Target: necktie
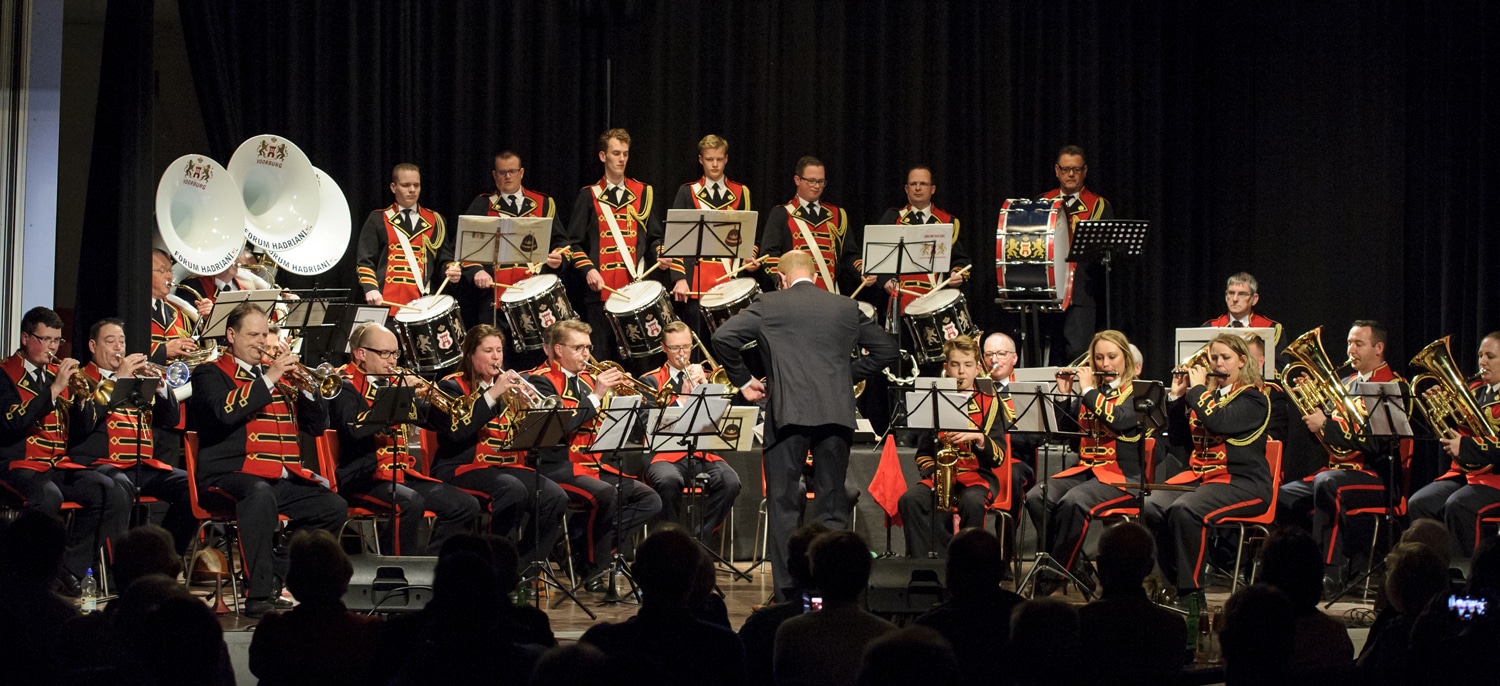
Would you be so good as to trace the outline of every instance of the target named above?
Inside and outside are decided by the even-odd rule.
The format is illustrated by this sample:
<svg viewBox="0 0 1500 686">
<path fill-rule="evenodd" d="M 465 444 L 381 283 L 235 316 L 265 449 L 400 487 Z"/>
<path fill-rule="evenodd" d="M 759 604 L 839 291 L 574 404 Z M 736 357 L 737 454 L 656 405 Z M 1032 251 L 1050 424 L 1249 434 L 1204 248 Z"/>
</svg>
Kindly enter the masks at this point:
<svg viewBox="0 0 1500 686">
<path fill-rule="evenodd" d="M 724 202 L 725 199 L 722 187 L 716 184 L 712 188 L 710 200 L 716 206 L 721 206 Z"/>
<path fill-rule="evenodd" d="M 507 195 L 503 197 L 502 204 L 502 211 L 512 215 L 519 215 L 519 207 L 513 195 Z"/>
<path fill-rule="evenodd" d="M 611 205 L 618 206 L 621 204 L 621 189 L 617 186 L 611 186 L 607 192 L 608 200 Z"/>
<path fill-rule="evenodd" d="M 914 210 L 911 214 L 910 224 L 926 224 L 925 214 L 922 210 Z"/>
<path fill-rule="evenodd" d="M 41 367 L 33 371 L 33 379 L 34 385 L 38 388 L 42 388 L 46 386 L 46 380 L 44 372 Z"/>
<path fill-rule="evenodd" d="M 1230 324 L 1230 328 L 1240 328 L 1244 326 L 1244 324 L 1238 320 L 1232 320 Z"/>
<path fill-rule="evenodd" d="M 820 218 L 821 211 L 817 204 L 813 203 L 814 204 L 808 204 L 804 209 L 807 216 L 808 220 L 814 223 L 818 223 Z"/>
<path fill-rule="evenodd" d="M 580 400 L 589 394 L 589 390 L 585 386 L 580 377 L 575 375 L 569 379 L 570 392 L 573 397 Z"/>
<path fill-rule="evenodd" d="M 1078 209 L 1080 202 L 1076 195 L 1068 195 L 1064 203 L 1065 208 L 1070 212 L 1075 211 Z"/>
<path fill-rule="evenodd" d="M 165 301 L 158 301 L 156 305 L 156 316 L 162 324 L 164 328 L 169 325 L 171 320 L 168 315 L 167 308 Z"/>
<path fill-rule="evenodd" d="M 1491 402 L 1493 394 L 1493 388 L 1489 386 L 1483 386 L 1480 390 L 1476 399 L 1479 406 L 1483 407 Z"/>
<path fill-rule="evenodd" d="M 671 385 L 675 393 L 682 393 L 685 385 L 685 374 L 679 373 L 672 377 Z"/>
</svg>

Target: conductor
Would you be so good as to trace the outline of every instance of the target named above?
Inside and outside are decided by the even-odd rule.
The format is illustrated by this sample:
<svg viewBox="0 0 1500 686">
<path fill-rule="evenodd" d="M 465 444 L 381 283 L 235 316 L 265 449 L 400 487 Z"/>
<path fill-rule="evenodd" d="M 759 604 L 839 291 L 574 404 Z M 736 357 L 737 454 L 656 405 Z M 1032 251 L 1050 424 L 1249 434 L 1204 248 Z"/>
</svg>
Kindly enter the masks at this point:
<svg viewBox="0 0 1500 686">
<path fill-rule="evenodd" d="M 844 484 L 855 425 L 854 381 L 876 374 L 897 359 L 897 342 L 872 322 L 862 323 L 855 301 L 823 290 L 813 282 L 814 262 L 806 252 L 795 250 L 781 255 L 778 273 L 781 289 L 767 294 L 722 324 L 712 336 L 716 354 L 734 383 L 749 401 L 767 399 L 764 438 L 764 459 L 773 578 L 778 600 L 786 600 L 784 589 L 794 582 L 787 569 L 787 544 L 800 516 L 803 498 L 797 485 L 809 452 L 814 466 L 815 518 L 831 529 L 847 529 L 848 504 Z M 742 347 L 757 341 L 768 372 L 766 380 L 753 378 L 743 361 Z"/>
</svg>

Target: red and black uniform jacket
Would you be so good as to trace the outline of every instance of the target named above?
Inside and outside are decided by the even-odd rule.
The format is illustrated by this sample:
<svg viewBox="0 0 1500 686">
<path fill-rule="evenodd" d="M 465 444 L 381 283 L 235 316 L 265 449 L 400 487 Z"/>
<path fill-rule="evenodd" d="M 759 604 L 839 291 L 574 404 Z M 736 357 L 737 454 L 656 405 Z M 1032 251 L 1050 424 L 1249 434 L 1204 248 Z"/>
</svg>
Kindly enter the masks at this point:
<svg viewBox="0 0 1500 686">
<path fill-rule="evenodd" d="M 53 469 L 81 469 L 85 467 L 69 459 L 67 452 L 68 434 L 66 404 L 72 401 L 72 389 L 65 389 L 56 402 L 52 401 L 50 387 L 58 368 L 54 365 L 45 365 L 45 383 L 39 386 L 26 372 L 23 359 L 18 352 L 0 363 L 0 407 L 5 412 L 0 428 L 0 454 L 9 469 L 26 469 L 43 472 Z"/>
<path fill-rule="evenodd" d="M 151 340 L 149 357 L 152 362 L 164 365 L 168 363 L 165 344 L 170 340 L 174 339 L 191 337 L 193 328 L 193 320 L 176 304 L 170 300 L 166 300 L 170 320 L 163 320 L 162 315 L 158 312 L 153 311 Z"/>
<path fill-rule="evenodd" d="M 340 484 L 369 479 L 402 483 L 410 479 L 436 481 L 420 473 L 418 462 L 409 452 L 406 425 L 390 426 L 364 422 L 379 387 L 355 364 L 349 363 L 341 370 L 347 375 L 341 393 L 328 401 L 330 428 L 339 433 L 339 451 L 336 477 Z M 427 415 L 427 403 L 417 400 L 415 425 L 409 425 L 409 430 L 414 433 Z"/>
<path fill-rule="evenodd" d="M 1496 463 L 1500 458 L 1500 440 L 1470 436 L 1467 431 L 1463 431 L 1464 437 L 1460 444 L 1460 456 L 1450 467 L 1449 471 L 1438 478 L 1445 479 L 1464 476 L 1469 484 L 1486 486 L 1500 490 L 1500 473 L 1496 473 Z M 1490 398 L 1481 407 L 1481 414 L 1498 435 L 1500 433 L 1500 399 Z M 1484 386 L 1483 381 L 1477 381 L 1469 385 L 1470 397 L 1478 398 Z"/>
<path fill-rule="evenodd" d="M 835 284 L 826 283 L 820 270 L 815 267 L 813 278 L 815 285 L 825 290 L 836 292 L 838 284 L 851 288 L 858 283 L 862 266 L 862 228 L 850 229 L 848 215 L 842 208 L 820 201 L 821 218 L 809 218 L 796 197 L 787 203 L 775 206 L 767 213 L 762 234 L 758 240 L 758 255 L 763 257 L 762 273 L 770 275 L 775 273 L 781 255 L 790 250 L 804 250 L 821 254 Z M 808 246 L 797 222 L 806 222 L 817 246 Z"/>
<path fill-rule="evenodd" d="M 518 214 L 513 214 L 502 207 L 503 203 L 502 195 L 498 191 L 477 195 L 464 214 L 476 216 L 557 217 L 556 203 L 551 196 L 522 187 L 521 192 L 522 197 Z M 463 279 L 469 283 L 480 270 L 489 270 L 497 284 L 511 285 L 532 276 L 528 265 L 503 267 L 475 262 L 463 262 Z M 494 291 L 494 306 L 498 308 L 505 289 L 495 286 Z M 554 233 L 558 227 L 554 223 Z M 552 248 L 562 247 L 554 244 Z M 549 270 L 543 265 L 542 270 Z"/>
<path fill-rule="evenodd" d="M 576 376 L 584 385 L 580 393 L 571 388 L 564 371 L 555 363 L 551 362 L 527 372 L 528 379 L 543 396 L 557 396 L 561 398 L 560 408 L 578 410 L 563 426 L 569 442 L 566 447 L 550 448 L 539 451 L 538 466 L 546 472 L 549 465 L 554 467 L 566 461 L 571 463 L 574 476 L 598 477 L 601 467 L 599 460 L 601 454 L 584 452 L 591 446 L 602 423 L 602 416 L 586 396 L 593 391 L 595 384 L 593 375 L 585 372 Z M 618 473 L 613 467 L 603 466 L 605 470 Z"/>
<path fill-rule="evenodd" d="M 1272 343 L 1278 346 L 1282 336 L 1282 324 L 1257 313 L 1252 313 L 1250 320 L 1250 326 L 1254 328 L 1273 328 L 1275 339 Z M 1231 316 L 1227 313 L 1203 323 L 1202 327 L 1229 327 L 1232 321 Z"/>
<path fill-rule="evenodd" d="M 443 273 L 453 256 L 453 242 L 448 240 L 444 218 L 436 212 L 420 205 L 416 207 L 419 218 L 416 226 L 408 226 L 405 213 L 394 203 L 388 207 L 371 212 L 360 231 L 357 247 L 357 273 L 362 293 L 377 291 L 389 302 L 405 304 L 423 295 L 396 233 L 405 235 L 420 266 L 424 280 L 433 286 L 444 278 Z"/>
<path fill-rule="evenodd" d="M 598 269 L 608 287 L 618 289 L 634 280 L 626 259 L 635 261 L 643 273 L 655 258 L 663 231 L 660 219 L 655 216 L 654 191 L 650 185 L 628 178 L 624 182 L 625 189 L 617 205 L 610 204 L 607 180 L 602 178 L 597 182 L 580 190 L 565 231 L 553 236 L 553 246 L 569 245 L 568 261 L 583 274 Z M 631 254 L 629 258 L 622 257 L 605 216 L 606 211 L 613 216 L 624 243 Z M 586 297 L 591 301 L 597 301 L 606 296 L 589 289 Z"/>
<path fill-rule="evenodd" d="M 1077 195 L 1079 202 L 1074 208 L 1067 210 L 1069 221 L 1069 233 L 1070 239 L 1079 221 L 1102 219 L 1110 219 L 1111 215 L 1109 203 L 1106 199 L 1085 187 L 1080 190 Z M 1040 197 L 1050 200 L 1057 198 L 1063 194 L 1061 188 L 1055 188 L 1045 193 Z"/>
<path fill-rule="evenodd" d="M 511 450 L 515 427 L 514 418 L 503 401 L 497 401 L 492 408 L 482 395 L 473 402 L 471 413 L 458 419 L 435 411 L 432 419 L 439 441 L 433 468 L 434 472 L 459 474 L 488 467 L 512 467 L 530 469 L 525 460 L 527 450 Z M 473 393 L 477 388 L 459 372 L 446 377 L 439 382 L 439 388 L 451 397 L 457 398 Z"/>
<path fill-rule="evenodd" d="M 1133 383 L 1121 382 L 1118 388 L 1089 388 L 1079 398 L 1058 403 L 1058 409 L 1067 416 L 1074 417 L 1085 436 L 1080 439 L 1078 464 L 1055 474 L 1053 478 L 1069 477 L 1090 472 L 1101 482 L 1112 484 L 1139 482 L 1143 474 L 1143 457 L 1146 434 L 1139 426 L 1133 395 Z"/>
<path fill-rule="evenodd" d="M 147 426 L 142 411 L 126 403 L 107 409 L 91 399 L 80 407 L 74 405 L 70 410 L 70 442 L 69 455 L 77 462 L 85 465 L 104 464 L 124 469 L 135 467 L 138 455 L 142 467 L 171 472 L 172 466 L 155 459 L 151 427 L 173 428 L 178 426 L 181 415 L 181 407 L 171 393 L 155 393 Z M 102 381 L 103 375 L 97 364 L 89 363 L 83 367 L 84 372 L 97 384 Z"/>
<path fill-rule="evenodd" d="M 672 379 L 670 364 L 663 364 L 662 366 L 639 378 L 653 388 L 659 389 L 665 386 L 671 386 L 675 393 L 681 393 L 683 385 L 680 380 L 675 383 Z M 678 462 L 688 454 L 684 451 L 665 451 L 655 453 L 650 462 Z M 694 454 L 708 462 L 723 461 L 722 456 L 704 451 L 699 451 Z M 673 394 L 672 403 L 677 402 L 677 395 Z M 679 379 L 684 378 L 679 374 Z"/>
<path fill-rule="evenodd" d="M 1275 488 L 1266 454 L 1266 430 L 1270 416 L 1270 405 L 1265 395 L 1254 386 L 1239 386 L 1222 395 L 1199 384 L 1189 389 L 1184 396 L 1169 402 L 1169 411 L 1186 414 L 1193 446 L 1188 468 L 1167 480 L 1167 484 L 1218 483 L 1234 483 L 1270 497 L 1271 489 Z"/>
<path fill-rule="evenodd" d="M 965 409 L 969 417 L 980 427 L 978 431 L 986 436 L 985 441 L 970 444 L 963 449 L 972 453 L 974 457 L 960 459 L 955 466 L 955 491 L 972 486 L 986 487 L 991 499 L 998 493 L 1000 476 L 994 470 L 999 469 L 1006 458 L 1006 431 L 1014 411 L 1009 401 L 976 392 Z M 921 475 L 923 484 L 932 487 L 932 476 L 937 469 L 936 454 L 941 448 L 940 441 L 941 434 L 956 433 L 925 431 L 917 439 L 915 461 Z M 1004 478 L 1009 479 L 1008 470 Z"/>
<path fill-rule="evenodd" d="M 698 209 L 752 211 L 750 190 L 747 186 L 726 178 L 722 180 L 726 197 L 715 203 L 707 190 L 708 180 L 704 177 L 696 181 L 683 184 L 674 199 L 670 209 Z M 735 267 L 735 260 L 727 258 L 674 258 L 669 277 L 672 282 L 685 279 L 689 281 L 689 292 L 702 294 L 722 282 L 721 278 Z M 701 295 L 690 295 L 689 298 L 696 299 Z M 658 245 L 658 253 L 665 248 Z"/>
<path fill-rule="evenodd" d="M 316 474 L 303 467 L 298 442 L 299 430 L 315 437 L 328 428 L 328 410 L 324 402 L 279 385 L 274 389 L 268 388 L 264 379 L 241 368 L 233 355 L 227 353 L 214 362 L 199 365 L 192 374 L 194 392 L 188 402 L 188 428 L 198 433 L 200 443 L 198 473 L 200 477 L 239 472 L 267 478 L 279 478 L 284 467 L 288 475 L 317 482 Z"/>
<path fill-rule="evenodd" d="M 960 240 L 960 221 L 949 213 L 933 205 L 925 209 L 926 224 L 953 224 L 949 273 L 956 273 L 972 263 Z M 903 313 L 912 300 L 935 289 L 937 285 L 945 283 L 949 275 L 938 275 L 920 272 L 912 272 L 901 275 L 898 285 L 900 289 L 919 294 L 915 296 L 899 293 L 901 300 L 900 306 Z M 892 208 L 886 211 L 878 223 L 882 225 L 900 224 L 905 225 L 913 225 L 912 207 L 908 205 L 901 208 Z M 879 285 L 883 290 L 893 277 L 884 277 Z M 963 279 L 968 280 L 968 272 Z"/>
<path fill-rule="evenodd" d="M 1362 427 L 1355 426 L 1341 416 L 1329 416 L 1320 437 L 1325 446 L 1353 450 L 1342 457 L 1337 457 L 1330 451 L 1328 465 L 1302 480 L 1310 481 L 1320 472 L 1332 469 L 1361 470 L 1379 476 L 1367 460 L 1367 456 L 1378 453 L 1380 448 L 1368 437 L 1364 435 Z M 1404 397 L 1410 398 L 1410 386 L 1406 380 L 1391 370 L 1388 365 L 1383 364 L 1371 373 L 1368 382 L 1395 382 L 1399 384 Z M 1358 375 L 1351 375 L 1343 378 L 1342 383 L 1347 391 L 1358 379 Z M 1353 396 L 1354 402 L 1363 406 L 1363 398 Z M 1409 417 L 1413 408 L 1409 406 L 1404 409 Z M 1403 443 L 1408 443 L 1410 439 L 1403 439 Z"/>
</svg>

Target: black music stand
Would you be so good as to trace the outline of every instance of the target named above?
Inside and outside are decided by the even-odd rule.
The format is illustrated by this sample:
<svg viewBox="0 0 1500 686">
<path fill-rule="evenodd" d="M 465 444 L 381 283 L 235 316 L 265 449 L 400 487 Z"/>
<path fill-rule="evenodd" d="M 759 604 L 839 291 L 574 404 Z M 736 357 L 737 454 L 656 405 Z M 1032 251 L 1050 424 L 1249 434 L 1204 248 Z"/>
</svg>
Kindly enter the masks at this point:
<svg viewBox="0 0 1500 686">
<path fill-rule="evenodd" d="M 1046 467 L 1051 451 L 1045 449 L 1058 438 L 1082 436 L 1082 433 L 1059 431 L 1051 394 L 1044 390 L 1045 384 L 1039 383 L 1033 389 L 1017 390 L 1018 385 L 1025 382 L 1011 382 L 1011 398 L 1016 407 L 1016 416 L 1010 433 L 1042 435 L 1043 440 L 1037 451 L 1037 477 L 1043 503 L 1042 520 L 1037 539 L 1037 550 L 1032 567 L 1016 586 L 1016 592 L 1021 594 L 1028 583 L 1032 583 L 1032 598 L 1035 594 L 1035 580 L 1039 580 L 1038 572 L 1046 571 L 1072 582 L 1088 600 L 1094 595 L 1083 582 L 1049 553 L 1050 511 L 1053 505 L 1047 498 L 1051 470 Z M 1020 403 L 1020 398 L 1027 398 L 1024 405 Z M 1073 397 L 1056 395 L 1067 400 Z"/>
<path fill-rule="evenodd" d="M 1360 428 L 1369 438 L 1382 440 L 1384 450 L 1379 455 L 1389 460 L 1385 488 L 1387 496 L 1386 511 L 1379 517 L 1387 523 L 1383 529 L 1386 539 L 1386 550 L 1395 546 L 1394 515 L 1402 498 L 1403 466 L 1400 457 L 1400 443 L 1402 438 L 1410 438 L 1414 435 L 1404 403 L 1412 398 L 1395 382 L 1369 384 L 1374 393 L 1356 395 L 1370 407 Z M 1324 607 L 1328 609 L 1341 598 L 1372 577 L 1376 571 L 1383 571 L 1386 563 L 1382 558 L 1378 563 L 1371 557 L 1366 572 L 1348 582 L 1335 596 L 1327 601 Z"/>
<path fill-rule="evenodd" d="M 419 423 L 419 416 L 415 398 L 415 389 L 407 386 L 392 385 L 377 388 L 372 402 L 363 419 L 352 423 L 356 426 L 374 425 L 394 433 L 403 450 L 397 451 L 398 454 L 406 453 L 405 426 Z M 398 462 L 389 466 L 389 525 L 394 541 L 399 535 L 396 471 L 403 467 Z M 338 455 L 334 457 L 336 468 Z M 376 470 L 381 469 L 377 463 Z"/>
<path fill-rule="evenodd" d="M 127 407 L 136 409 L 140 415 L 137 427 L 135 460 L 128 471 L 128 475 L 132 488 L 132 517 L 141 505 L 140 497 L 139 474 L 142 456 L 141 451 L 146 432 L 150 431 L 158 384 L 165 381 L 152 378 L 128 377 L 115 376 L 114 385 L 107 405 L 102 410 L 106 417 L 116 407 Z"/>
<path fill-rule="evenodd" d="M 945 239 L 914 240 L 908 242 L 906 234 L 917 233 L 936 225 L 872 225 L 866 227 L 862 249 L 862 263 L 866 269 L 860 276 L 891 276 L 896 279 L 898 291 L 893 297 L 893 303 L 886 328 L 897 336 L 898 348 L 900 343 L 900 321 L 903 314 L 899 287 L 900 277 L 905 271 L 905 264 L 909 260 L 916 271 L 931 273 L 936 271 L 938 256 L 951 254 L 951 240 Z M 902 364 L 904 356 L 898 355 L 894 377 L 902 378 Z M 893 242 L 881 234 L 889 234 L 893 228 L 896 232 L 896 238 Z M 877 229 L 872 236 L 871 229 Z M 905 398 L 898 397 L 898 403 Z"/>
<path fill-rule="evenodd" d="M 1160 434 L 1167 429 L 1166 402 L 1167 392 L 1161 381 L 1134 380 L 1131 396 L 1134 400 L 1133 408 L 1137 415 L 1137 425 L 1143 439 L 1142 448 L 1142 477 L 1138 489 L 1138 502 L 1142 512 L 1152 489 L 1157 487 L 1147 475 L 1154 474 L 1154 469 L 1150 466 L 1156 455 L 1145 451 L 1145 438 Z M 1126 483 L 1121 486 L 1128 490 L 1133 484 Z"/>
<path fill-rule="evenodd" d="M 965 409 L 977 392 L 941 388 L 934 378 L 925 390 L 907 391 L 905 399 L 911 410 L 903 416 L 907 429 L 922 429 L 934 432 L 934 461 L 940 444 L 936 437 L 942 431 L 961 432 L 977 432 L 981 430 L 973 421 Z M 930 538 L 935 548 L 938 540 L 937 519 L 944 514 L 937 506 L 936 472 L 934 472 L 934 481 L 930 493 L 931 516 L 929 520 Z M 930 559 L 937 559 L 939 555 L 935 549 L 927 552 Z M 951 516 L 948 524 L 951 528 Z"/>
<path fill-rule="evenodd" d="M 622 485 L 626 477 L 620 467 L 622 453 L 639 451 L 646 447 L 645 436 L 647 407 L 641 403 L 641 396 L 615 396 L 611 402 L 624 403 L 627 407 L 601 408 L 598 413 L 601 423 L 593 443 L 584 452 L 601 454 L 601 477 L 604 473 L 604 456 L 611 458 L 615 461 L 615 492 L 616 500 L 614 529 L 615 543 L 611 560 L 607 568 L 608 586 L 600 605 L 611 606 L 639 596 L 639 587 L 631 574 L 620 549 L 623 502 Z M 621 597 L 616 584 L 616 575 L 624 577 L 630 588 L 629 595 Z"/>
<path fill-rule="evenodd" d="M 1142 255 L 1150 223 L 1145 220 L 1085 220 L 1077 223 L 1073 233 L 1070 251 L 1067 260 L 1071 262 L 1090 262 L 1097 259 L 1104 265 L 1106 272 L 1105 286 L 1106 328 L 1112 328 L 1112 265 L 1115 257 L 1138 257 Z"/>
<path fill-rule="evenodd" d="M 678 397 L 688 399 L 686 405 L 681 406 L 681 412 L 669 414 L 667 407 L 661 409 L 652 431 L 653 437 L 676 438 L 684 448 L 690 469 L 689 487 L 698 486 L 699 468 L 704 459 L 698 457 L 699 443 L 711 437 L 723 438 L 723 429 L 720 422 L 729 409 L 729 399 L 720 395 L 711 396 L 701 392 L 704 388 L 700 386 L 697 392 Z M 698 531 L 702 528 L 703 507 L 691 508 L 688 525 L 692 538 L 715 562 L 728 568 L 731 574 L 749 582 L 753 581 L 748 574 L 737 569 L 734 564 L 702 541 Z"/>
<path fill-rule="evenodd" d="M 530 267 L 536 263 L 538 253 L 544 263 L 550 253 L 552 230 L 555 219 L 551 217 L 491 216 L 460 215 L 455 259 L 461 262 L 488 263 L 492 272 L 497 272 L 501 265 L 512 267 L 523 265 Z M 498 326 L 498 309 L 492 301 L 489 305 L 492 326 Z M 491 289 L 503 287 L 496 283 Z"/>
</svg>

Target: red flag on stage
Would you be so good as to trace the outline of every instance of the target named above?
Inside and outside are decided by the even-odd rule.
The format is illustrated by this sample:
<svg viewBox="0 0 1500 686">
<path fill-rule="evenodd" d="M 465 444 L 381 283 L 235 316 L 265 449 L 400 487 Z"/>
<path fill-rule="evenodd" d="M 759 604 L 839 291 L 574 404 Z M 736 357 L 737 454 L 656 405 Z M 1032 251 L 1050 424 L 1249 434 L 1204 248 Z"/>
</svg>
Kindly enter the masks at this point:
<svg viewBox="0 0 1500 686">
<path fill-rule="evenodd" d="M 868 488 L 870 494 L 886 513 L 889 523 L 900 527 L 901 521 L 897 506 L 899 499 L 907 490 L 907 484 L 903 474 L 899 456 L 893 435 L 888 435 L 885 440 L 878 468 Z"/>
</svg>

